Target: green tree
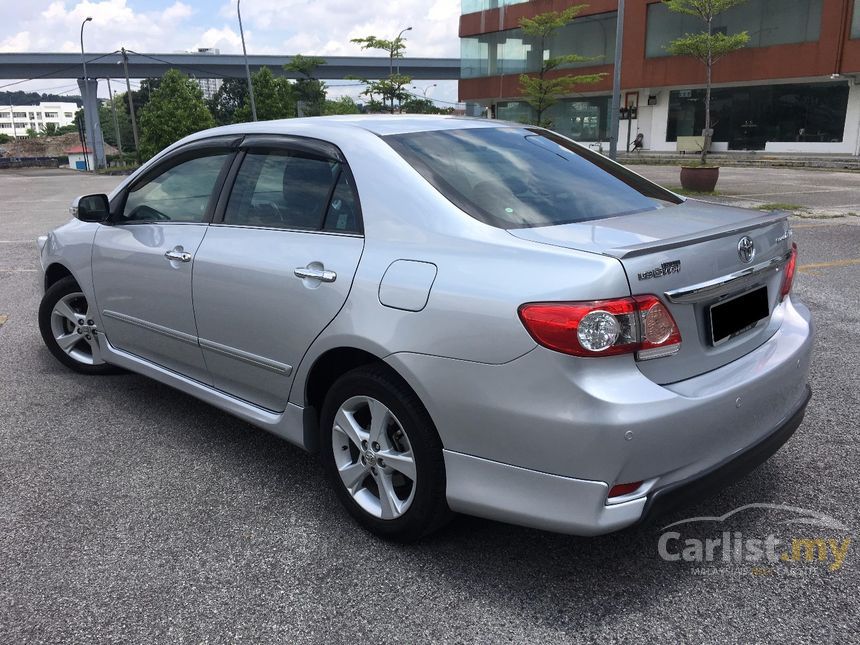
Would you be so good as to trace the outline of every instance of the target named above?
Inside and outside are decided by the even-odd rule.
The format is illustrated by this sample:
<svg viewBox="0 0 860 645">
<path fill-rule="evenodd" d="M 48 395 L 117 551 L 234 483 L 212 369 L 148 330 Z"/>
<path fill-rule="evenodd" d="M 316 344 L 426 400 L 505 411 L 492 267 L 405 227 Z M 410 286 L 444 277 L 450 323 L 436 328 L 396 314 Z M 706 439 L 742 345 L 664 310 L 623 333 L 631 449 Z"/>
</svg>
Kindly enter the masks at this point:
<svg viewBox="0 0 860 645">
<path fill-rule="evenodd" d="M 269 68 L 264 66 L 252 75 L 252 80 L 257 116 L 260 121 L 289 118 L 295 115 L 295 104 L 292 94 L 291 84 L 287 79 L 274 76 Z M 250 96 L 246 95 L 245 102 L 235 113 L 235 122 L 247 122 L 252 120 L 252 114 L 250 104 Z"/>
<path fill-rule="evenodd" d="M 371 35 L 366 37 L 352 39 L 351 42 L 361 45 L 361 49 L 373 49 L 385 51 L 389 54 L 390 64 L 390 72 L 388 78 L 372 81 L 365 79 L 360 79 L 365 85 L 363 95 L 368 97 L 370 111 L 378 111 L 378 108 L 387 105 L 387 109 L 393 114 L 395 110 L 395 101 L 399 104 L 408 99 L 410 95 L 406 88 L 413 82 L 411 77 L 400 73 L 394 69 L 394 59 L 403 57 L 406 48 L 405 39 L 400 36 L 391 40 L 381 39 Z"/>
<path fill-rule="evenodd" d="M 432 100 L 414 95 L 410 95 L 401 105 L 401 111 L 406 113 L 417 114 L 449 114 L 453 112 L 453 108 L 441 108 L 435 105 Z"/>
<path fill-rule="evenodd" d="M 663 0 L 670 11 L 695 16 L 705 23 L 707 30 L 693 34 L 686 34 L 682 37 L 674 40 L 668 45 L 668 51 L 674 56 L 690 56 L 700 61 L 706 67 L 706 82 L 704 144 L 702 149 L 701 164 L 705 165 L 713 136 L 711 113 L 712 70 L 715 63 L 728 54 L 744 47 L 749 40 L 749 34 L 745 31 L 731 35 L 713 32 L 713 21 L 716 16 L 733 7 L 744 3 L 747 0 Z"/>
<path fill-rule="evenodd" d="M 0 144 L 2 144 L 9 143 L 12 139 L 13 138 L 9 135 L 4 133 L 0 133 Z"/>
<path fill-rule="evenodd" d="M 327 115 L 358 114 L 360 110 L 358 106 L 352 98 L 348 96 L 342 96 L 337 99 L 325 101 L 323 113 Z"/>
<path fill-rule="evenodd" d="M 325 64 L 325 60 L 318 57 L 308 57 L 296 54 L 290 63 L 284 65 L 285 71 L 296 73 L 296 80 L 293 86 L 293 92 L 297 105 L 301 107 L 301 116 L 319 116 L 325 112 L 326 104 L 326 87 L 325 83 L 315 78 L 314 73 L 318 67 Z"/>
<path fill-rule="evenodd" d="M 222 84 L 214 95 L 207 103 L 209 109 L 218 125 L 233 124 L 236 120 L 236 113 L 248 100 L 247 80 L 238 78 L 229 78 L 224 80 Z"/>
<path fill-rule="evenodd" d="M 141 154 L 144 159 L 150 158 L 165 147 L 190 134 L 214 126 L 214 119 L 206 107 L 200 87 L 193 81 L 176 69 L 169 69 L 160 80 L 158 89 L 153 90 L 152 97 L 139 114 L 140 126 L 140 140 Z"/>
<path fill-rule="evenodd" d="M 551 121 L 544 119 L 544 113 L 559 101 L 561 95 L 571 92 L 575 86 L 597 83 L 607 74 L 562 75 L 550 74 L 562 66 L 592 60 L 592 58 L 575 54 L 564 55 L 555 57 L 549 56 L 547 42 L 557 30 L 565 26 L 575 19 L 588 5 L 576 5 L 559 12 L 552 11 L 521 19 L 519 23 L 525 35 L 541 55 L 541 66 L 536 74 L 521 74 L 519 80 L 521 91 L 526 101 L 536 112 L 534 123 L 541 127 L 552 127 Z"/>
<path fill-rule="evenodd" d="M 54 123 L 45 123 L 42 127 L 42 134 L 45 136 L 56 136 L 60 127 Z"/>
</svg>

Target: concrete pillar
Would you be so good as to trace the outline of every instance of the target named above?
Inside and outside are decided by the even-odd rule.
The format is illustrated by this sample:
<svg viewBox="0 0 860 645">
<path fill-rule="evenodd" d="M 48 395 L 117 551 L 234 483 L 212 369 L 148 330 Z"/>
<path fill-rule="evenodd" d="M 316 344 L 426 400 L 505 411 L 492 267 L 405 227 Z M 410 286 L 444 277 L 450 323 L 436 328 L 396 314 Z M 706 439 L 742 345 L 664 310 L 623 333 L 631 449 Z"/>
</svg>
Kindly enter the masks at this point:
<svg viewBox="0 0 860 645">
<path fill-rule="evenodd" d="M 102 133 L 98 111 L 97 89 L 98 85 L 97 79 L 77 79 L 83 102 L 86 144 L 94 153 L 96 168 L 102 168 L 106 166 L 106 160 Z"/>
</svg>

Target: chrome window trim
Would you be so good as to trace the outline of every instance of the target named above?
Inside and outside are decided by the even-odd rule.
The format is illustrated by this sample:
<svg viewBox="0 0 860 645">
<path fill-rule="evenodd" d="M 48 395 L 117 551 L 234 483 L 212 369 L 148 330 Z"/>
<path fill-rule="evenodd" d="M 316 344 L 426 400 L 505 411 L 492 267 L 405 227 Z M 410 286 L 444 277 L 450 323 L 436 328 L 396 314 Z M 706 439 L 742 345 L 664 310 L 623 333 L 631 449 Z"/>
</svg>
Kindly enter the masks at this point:
<svg viewBox="0 0 860 645">
<path fill-rule="evenodd" d="M 361 239 L 365 237 L 363 233 L 349 232 L 345 232 L 323 229 L 297 228 L 276 227 L 268 226 L 260 226 L 244 224 L 231 224 L 220 222 L 222 223 L 213 223 L 209 225 L 213 227 L 241 229 L 262 230 L 266 230 L 276 232 L 289 232 L 294 233 L 317 234 L 345 237 L 357 238 Z"/>
<path fill-rule="evenodd" d="M 704 282 L 683 288 L 664 292 L 667 299 L 673 303 L 693 303 L 713 297 L 732 290 L 741 281 L 752 277 L 759 278 L 772 271 L 778 271 L 787 263 L 791 256 L 790 251 L 785 254 L 736 272 Z"/>
</svg>

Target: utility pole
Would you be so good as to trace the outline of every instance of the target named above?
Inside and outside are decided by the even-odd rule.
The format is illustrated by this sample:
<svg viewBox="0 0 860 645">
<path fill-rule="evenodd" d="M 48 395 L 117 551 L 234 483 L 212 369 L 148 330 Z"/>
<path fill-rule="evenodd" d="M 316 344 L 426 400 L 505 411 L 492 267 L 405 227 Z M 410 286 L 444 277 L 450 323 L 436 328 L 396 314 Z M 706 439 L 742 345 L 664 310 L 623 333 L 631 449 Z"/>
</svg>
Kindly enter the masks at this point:
<svg viewBox="0 0 860 645">
<path fill-rule="evenodd" d="M 255 123 L 257 120 L 257 115 L 252 81 L 248 61 L 243 29 L 240 8 L 240 4 L 241 0 L 237 0 L 237 12 L 240 30 L 240 35 L 242 43 L 244 60 L 246 72 L 246 76 L 249 94 L 252 119 Z"/>
<path fill-rule="evenodd" d="M 121 156 L 123 151 L 121 138 L 117 115 L 114 95 L 111 87 L 110 78 L 107 78 L 107 84 L 111 101 L 111 105 L 113 116 L 117 146 Z"/>
<path fill-rule="evenodd" d="M 92 17 L 88 16 L 82 21 L 80 29 L 81 61 L 82 60 L 84 88 L 87 92 L 83 97 L 85 116 L 86 114 L 88 98 L 87 94 L 89 89 L 83 35 L 86 23 L 92 21 Z M 84 136 L 82 148 L 85 166 L 85 171 L 89 172 L 89 160 L 87 144 L 87 140 Z M 89 132 L 90 137 L 94 139 L 94 133 Z M 95 150 L 95 145 L 92 149 Z M 94 159 L 95 162 L 95 154 Z"/>
<path fill-rule="evenodd" d="M 129 106 L 130 116 L 135 147 L 136 158 L 139 165 L 141 162 L 139 140 L 138 131 L 137 127 L 133 100 L 131 91 L 128 67 L 128 57 L 124 46 L 121 50 L 122 57 L 127 89 L 127 97 Z"/>
<path fill-rule="evenodd" d="M 621 76 L 624 28 L 624 20 L 625 0 L 618 0 L 616 38 L 615 55 L 613 77 L 613 87 L 612 104 L 610 117 L 610 151 L 609 155 L 612 160 L 617 160 L 618 134 L 620 120 L 621 98 Z"/>
</svg>

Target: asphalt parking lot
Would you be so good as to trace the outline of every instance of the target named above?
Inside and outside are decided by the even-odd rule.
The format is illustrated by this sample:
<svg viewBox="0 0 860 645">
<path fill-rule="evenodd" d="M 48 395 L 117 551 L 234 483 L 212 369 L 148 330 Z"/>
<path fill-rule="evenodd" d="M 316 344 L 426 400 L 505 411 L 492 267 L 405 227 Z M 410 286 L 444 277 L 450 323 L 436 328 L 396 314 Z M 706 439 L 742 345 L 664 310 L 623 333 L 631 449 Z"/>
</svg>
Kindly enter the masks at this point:
<svg viewBox="0 0 860 645">
<path fill-rule="evenodd" d="M 806 169 L 723 167 L 720 171 L 720 176 L 715 195 L 706 199 L 746 208 L 780 205 L 781 209 L 796 210 L 802 217 L 860 215 L 860 173 Z M 679 166 L 663 166 L 633 165 L 633 170 L 667 187 L 677 189 L 680 185 Z"/>
<path fill-rule="evenodd" d="M 860 468 L 860 349 L 860 217 L 793 220 L 801 267 L 794 291 L 816 316 L 817 338 L 811 376 L 814 397 L 805 421 L 791 441 L 764 466 L 716 496 L 681 509 L 657 523 L 598 538 L 560 536 L 462 516 L 424 543 L 404 547 L 381 542 L 358 529 L 341 509 L 313 457 L 192 398 L 139 376 L 82 377 L 63 368 L 43 347 L 35 321 L 39 298 L 35 237 L 66 220 L 69 200 L 77 194 L 110 190 L 120 179 L 59 171 L 0 171 L 0 642 L 288 642 L 292 643 L 425 642 L 856 642 L 860 610 Z M 693 516 L 719 516 L 756 503 L 798 507 L 831 517 L 842 527 L 837 534 L 819 524 L 788 524 L 780 511 L 752 508 L 735 516 L 730 530 L 761 539 L 769 533 L 850 540 L 837 571 L 829 560 L 731 568 L 662 559 L 657 549 L 665 525 Z M 860 203 L 859 175 L 848 176 L 842 204 Z"/>
</svg>

